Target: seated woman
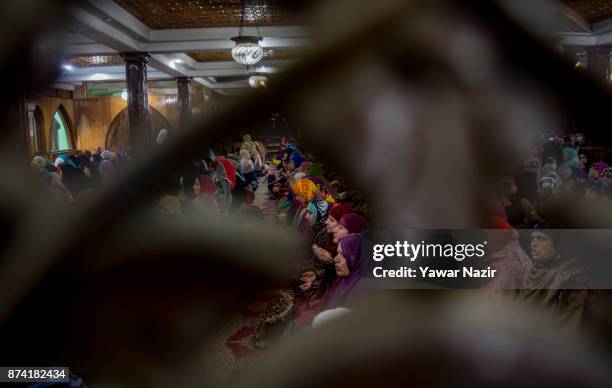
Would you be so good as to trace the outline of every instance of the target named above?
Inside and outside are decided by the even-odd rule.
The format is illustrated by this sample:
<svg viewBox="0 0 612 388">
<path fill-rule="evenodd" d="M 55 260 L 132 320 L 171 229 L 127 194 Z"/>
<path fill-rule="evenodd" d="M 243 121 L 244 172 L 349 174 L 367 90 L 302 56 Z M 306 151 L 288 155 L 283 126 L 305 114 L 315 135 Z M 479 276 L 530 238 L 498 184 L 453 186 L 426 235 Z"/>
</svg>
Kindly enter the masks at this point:
<svg viewBox="0 0 612 388">
<path fill-rule="evenodd" d="M 351 206 L 344 204 L 336 204 L 330 208 L 329 214 L 325 222 L 328 235 L 327 249 L 320 246 L 315 242 L 312 247 L 313 248 L 313 252 L 319 260 L 325 263 L 331 263 L 333 260 L 333 256 L 336 252 L 338 243 L 333 241 L 333 234 L 335 229 L 338 225 L 339 221 L 345 214 L 354 213 L 354 211 Z"/>
<path fill-rule="evenodd" d="M 327 247 L 328 239 L 326 220 L 328 216 L 329 209 L 329 205 L 326 201 L 320 200 L 310 200 L 307 205 L 304 212 L 304 216 L 312 230 L 312 242 L 318 246 Z M 326 272 L 325 263 L 316 258 L 309 258 L 307 263 L 303 265 L 298 274 L 299 278 L 303 283 L 299 287 L 299 292 L 303 293 L 307 300 L 316 299 L 318 295 L 322 295 L 317 290 L 322 280 L 325 278 Z"/>
<path fill-rule="evenodd" d="M 596 295 L 593 290 L 588 289 L 589 285 L 588 267 L 575 258 L 564 258 L 560 249 L 561 234 L 560 230 L 537 229 L 532 232 L 530 244 L 534 267 L 524 280 L 518 296 L 519 301 L 533 306 L 540 310 L 548 311 L 552 317 L 568 324 L 579 325 L 592 309 Z"/>
<path fill-rule="evenodd" d="M 348 213 L 343 216 L 334 230 L 333 235 L 333 242 L 337 243 L 343 238 L 350 234 L 357 233 L 361 233 L 362 230 L 367 228 L 368 224 L 366 220 L 358 214 L 354 213 Z"/>
<path fill-rule="evenodd" d="M 325 300 L 324 311 L 350 306 L 351 302 L 355 299 L 362 276 L 361 247 L 362 238 L 360 234 L 350 234 L 341 239 L 338 248 L 338 253 L 334 259 L 335 269 L 337 276 L 332 286 L 328 291 Z"/>
</svg>

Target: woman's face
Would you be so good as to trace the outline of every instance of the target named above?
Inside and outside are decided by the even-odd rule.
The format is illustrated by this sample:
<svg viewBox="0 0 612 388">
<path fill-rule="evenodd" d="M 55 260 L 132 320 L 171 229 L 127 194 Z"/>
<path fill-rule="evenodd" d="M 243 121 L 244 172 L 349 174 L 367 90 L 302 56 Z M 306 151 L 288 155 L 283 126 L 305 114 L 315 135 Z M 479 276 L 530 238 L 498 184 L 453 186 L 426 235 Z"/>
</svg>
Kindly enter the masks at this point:
<svg viewBox="0 0 612 388">
<path fill-rule="evenodd" d="M 570 168 L 566 168 L 563 172 L 563 177 L 566 179 L 570 179 L 572 175 L 572 170 Z"/>
<path fill-rule="evenodd" d="M 337 254 L 334 259 L 335 269 L 337 276 L 342 277 L 347 277 L 350 273 L 346 260 L 342 252 L 340 245 L 339 244 Z"/>
<path fill-rule="evenodd" d="M 580 154 L 579 160 L 582 167 L 583 168 L 585 167 L 588 161 L 588 159 L 586 155 L 584 154 Z"/>
<path fill-rule="evenodd" d="M 193 191 L 196 196 L 198 196 L 200 193 L 200 183 L 198 179 L 196 179 L 193 186 Z"/>
<path fill-rule="evenodd" d="M 325 223 L 327 227 L 327 232 L 329 233 L 333 233 L 334 231 L 334 230 L 338 224 L 338 221 L 331 216 L 330 216 L 326 219 Z"/>
<path fill-rule="evenodd" d="M 312 213 L 308 210 L 305 213 L 305 218 L 308 222 L 309 225 L 314 225 L 314 217 Z"/>
<path fill-rule="evenodd" d="M 349 233 L 348 229 L 346 229 L 343 225 L 339 224 L 335 227 L 335 228 L 333 232 L 334 233 L 333 240 L 334 243 L 339 243 L 340 239 L 348 235 Z"/>
<path fill-rule="evenodd" d="M 548 260 L 553 259 L 556 253 L 556 249 L 553 240 L 547 235 L 541 232 L 533 232 L 531 236 L 531 248 L 532 256 L 534 260 Z"/>
</svg>

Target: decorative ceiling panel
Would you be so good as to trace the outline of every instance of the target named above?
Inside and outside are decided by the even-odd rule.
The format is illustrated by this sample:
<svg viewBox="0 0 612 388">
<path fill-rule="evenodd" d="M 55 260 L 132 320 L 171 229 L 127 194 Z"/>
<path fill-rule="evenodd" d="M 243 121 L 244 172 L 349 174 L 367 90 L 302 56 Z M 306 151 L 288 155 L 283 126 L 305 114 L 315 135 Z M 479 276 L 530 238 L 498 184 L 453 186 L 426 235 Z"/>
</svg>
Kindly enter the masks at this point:
<svg viewBox="0 0 612 388">
<path fill-rule="evenodd" d="M 110 55 L 81 56 L 68 58 L 67 61 L 70 64 L 75 67 L 82 67 L 105 66 L 110 66 L 123 65 L 124 63 L 123 58 L 118 54 L 112 54 Z"/>
<path fill-rule="evenodd" d="M 187 54 L 195 60 L 199 62 L 231 61 L 233 61 L 230 50 L 223 51 L 192 52 Z M 303 55 L 303 49 L 264 49 L 264 60 L 275 60 L 296 59 Z"/>
<path fill-rule="evenodd" d="M 164 0 L 114 0 L 118 4 L 151 29 L 174 29 L 240 26 L 243 0 L 176 0 L 172 1 Z M 245 26 L 275 26 L 298 25 L 302 24 L 299 20 L 299 10 L 303 4 L 304 0 L 283 1 L 277 0 L 245 0 Z"/>
<path fill-rule="evenodd" d="M 612 17 L 612 0 L 564 0 L 562 1 L 583 17 L 590 23 L 594 23 Z"/>
</svg>

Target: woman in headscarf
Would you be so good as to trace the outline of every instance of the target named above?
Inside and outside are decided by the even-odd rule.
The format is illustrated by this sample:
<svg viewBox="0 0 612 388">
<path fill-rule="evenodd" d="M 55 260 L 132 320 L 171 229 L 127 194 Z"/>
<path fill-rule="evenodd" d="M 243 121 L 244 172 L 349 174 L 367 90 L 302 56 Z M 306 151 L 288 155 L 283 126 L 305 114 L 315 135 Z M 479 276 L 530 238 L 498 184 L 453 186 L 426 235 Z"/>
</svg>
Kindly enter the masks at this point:
<svg viewBox="0 0 612 388">
<path fill-rule="evenodd" d="M 251 159 L 250 153 L 245 148 L 240 151 L 240 171 L 242 175 L 245 180 L 247 185 L 251 184 L 256 191 L 257 185 L 257 180 L 255 174 L 255 170 L 254 165 Z"/>
<path fill-rule="evenodd" d="M 219 162 L 224 165 L 226 175 L 230 182 L 230 190 L 233 191 L 236 184 L 236 169 L 233 163 L 232 163 L 227 159 L 223 156 L 217 156 L 216 159 Z"/>
<path fill-rule="evenodd" d="M 255 159 L 257 151 L 256 148 L 255 144 L 251 139 L 251 135 L 247 134 L 243 136 L 243 142 L 241 146 L 241 151 L 243 150 L 247 150 L 252 161 Z"/>
<path fill-rule="evenodd" d="M 328 237 L 326 221 L 327 221 L 330 206 L 326 201 L 317 199 L 309 201 L 306 208 L 306 213 L 305 217 L 312 229 L 313 233 L 313 243 L 324 249 L 327 249 L 328 243 Z"/>
<path fill-rule="evenodd" d="M 309 230 L 305 228 L 310 224 L 304 223 L 305 216 L 308 210 L 307 209 L 308 203 L 316 197 L 317 187 L 312 181 L 307 178 L 300 178 L 290 185 L 291 188 L 290 193 L 292 197 L 293 212 L 289 212 L 295 214 L 291 226 L 292 231 L 302 234 L 308 234 Z"/>
<path fill-rule="evenodd" d="M 210 214 L 217 215 L 219 214 L 219 210 L 216 199 L 217 187 L 213 179 L 210 175 L 205 174 L 200 176 L 194 181 L 193 189 L 195 197 L 193 201 L 193 208 L 201 214 Z"/>
<path fill-rule="evenodd" d="M 320 246 L 315 242 L 313 245 L 313 252 L 319 260 L 325 263 L 331 263 L 337 250 L 337 242 L 334 242 L 333 238 L 333 234 L 340 220 L 345 214 L 354 213 L 352 207 L 346 204 L 335 204 L 330 208 L 328 217 L 325 221 L 326 227 L 326 231 L 328 236 L 327 241 L 327 248 Z"/>
<path fill-rule="evenodd" d="M 304 164 L 304 159 L 301 153 L 297 151 L 293 151 L 290 158 L 293 161 L 295 169 L 296 168 L 300 168 L 301 166 L 303 162 Z"/>
<path fill-rule="evenodd" d="M 338 248 L 338 252 L 334 260 L 335 270 L 337 277 L 327 294 L 327 301 L 325 305 L 326 310 L 339 307 L 345 307 L 349 304 L 362 277 L 361 244 L 361 238 L 360 234 L 349 234 L 340 240 Z"/>
<path fill-rule="evenodd" d="M 108 159 L 105 159 L 100 162 L 100 168 L 99 168 L 101 175 L 102 184 L 106 186 L 116 184 L 119 180 L 119 175 L 116 167 L 113 162 Z"/>
<path fill-rule="evenodd" d="M 540 311 L 548 312 L 553 318 L 570 325 L 580 325 L 589 313 L 595 303 L 596 295 L 593 291 L 589 289 L 590 284 L 589 269 L 586 265 L 575 258 L 564 257 L 559 245 L 562 240 L 561 230 L 539 229 L 532 231 L 530 246 L 534 267 L 524 280 L 517 299 L 522 303 L 530 305 Z"/>
<path fill-rule="evenodd" d="M 363 229 L 367 229 L 368 225 L 367 221 L 362 217 L 355 213 L 348 213 L 343 216 L 334 230 L 333 237 L 333 242 L 339 242 L 343 238 L 350 234 L 361 233 Z"/>
<path fill-rule="evenodd" d="M 214 160 L 211 165 L 214 166 L 214 180 L 217 187 L 217 202 L 219 206 L 220 214 L 225 215 L 229 214 L 230 209 L 232 201 L 231 186 L 231 182 L 226 173 L 225 165 L 218 160 Z"/>
<path fill-rule="evenodd" d="M 565 169 L 572 166 L 580 168 L 580 162 L 579 157 L 577 152 L 574 148 L 568 147 L 563 148 L 563 161 L 560 165 L 558 170 L 559 174 L 563 175 Z"/>
</svg>

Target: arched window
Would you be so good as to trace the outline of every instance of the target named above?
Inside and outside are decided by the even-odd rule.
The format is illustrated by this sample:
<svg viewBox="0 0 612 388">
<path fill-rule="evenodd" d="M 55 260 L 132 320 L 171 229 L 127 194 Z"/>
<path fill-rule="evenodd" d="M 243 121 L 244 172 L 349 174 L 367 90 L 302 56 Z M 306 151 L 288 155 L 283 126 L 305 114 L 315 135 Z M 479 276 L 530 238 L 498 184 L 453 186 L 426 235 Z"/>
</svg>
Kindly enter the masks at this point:
<svg viewBox="0 0 612 388">
<path fill-rule="evenodd" d="M 61 107 L 55 112 L 53 117 L 50 138 L 50 152 L 59 151 L 70 150 L 74 148 L 73 140 L 66 116 Z"/>
</svg>

